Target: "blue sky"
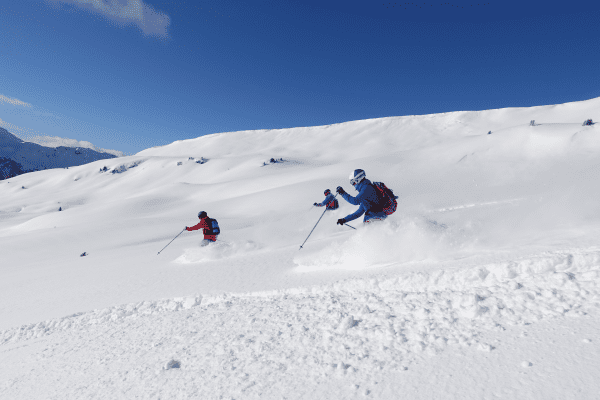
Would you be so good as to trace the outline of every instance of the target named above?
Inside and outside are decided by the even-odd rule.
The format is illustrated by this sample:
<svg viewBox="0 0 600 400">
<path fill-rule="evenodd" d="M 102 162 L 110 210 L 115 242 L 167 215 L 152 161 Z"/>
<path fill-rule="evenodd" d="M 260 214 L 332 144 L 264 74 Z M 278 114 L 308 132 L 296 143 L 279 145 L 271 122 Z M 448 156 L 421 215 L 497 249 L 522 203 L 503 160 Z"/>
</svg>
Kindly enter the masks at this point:
<svg viewBox="0 0 600 400">
<path fill-rule="evenodd" d="M 131 154 L 149 147 L 217 132 L 321 125 L 378 117 L 554 104 L 600 97 L 600 1 L 530 2 L 508 0 L 477 3 L 471 1 L 435 2 L 331 1 L 214 0 L 204 1 L 79 0 L 3 0 L 0 4 L 0 125 L 19 136 L 46 135 L 89 141 L 100 147 L 119 150 Z"/>
</svg>

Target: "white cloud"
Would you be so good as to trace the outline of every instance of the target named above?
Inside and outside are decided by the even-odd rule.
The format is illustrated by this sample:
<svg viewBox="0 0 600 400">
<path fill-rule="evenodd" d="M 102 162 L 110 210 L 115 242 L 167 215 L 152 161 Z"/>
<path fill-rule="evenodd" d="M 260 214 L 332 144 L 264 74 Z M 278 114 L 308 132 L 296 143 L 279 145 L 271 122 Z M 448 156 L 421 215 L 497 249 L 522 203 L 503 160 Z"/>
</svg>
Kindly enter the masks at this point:
<svg viewBox="0 0 600 400">
<path fill-rule="evenodd" d="M 32 107 L 32 105 L 28 103 L 22 101 L 15 98 L 10 98 L 1 94 L 0 95 L 0 103 L 6 103 L 17 106 L 30 107 Z"/>
<path fill-rule="evenodd" d="M 144 34 L 166 37 L 170 20 L 169 16 L 155 9 L 141 0 L 45 0 L 51 3 L 63 3 L 68 4 L 100 14 L 122 25 L 133 24 L 137 25 Z"/>
</svg>

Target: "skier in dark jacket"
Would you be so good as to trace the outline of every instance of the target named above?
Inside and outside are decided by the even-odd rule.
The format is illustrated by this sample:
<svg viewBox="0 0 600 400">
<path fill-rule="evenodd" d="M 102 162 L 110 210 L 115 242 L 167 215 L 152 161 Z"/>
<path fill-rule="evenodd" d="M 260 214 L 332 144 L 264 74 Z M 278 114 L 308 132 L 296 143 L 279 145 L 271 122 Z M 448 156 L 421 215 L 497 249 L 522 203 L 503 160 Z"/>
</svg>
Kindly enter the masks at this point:
<svg viewBox="0 0 600 400">
<path fill-rule="evenodd" d="M 337 224 L 342 225 L 358 218 L 364 214 L 364 223 L 380 220 L 387 218 L 387 214 L 383 210 L 385 204 L 379 204 L 383 201 L 378 194 L 372 183 L 366 177 L 365 172 L 361 169 L 356 169 L 349 175 L 350 182 L 358 192 L 358 196 L 354 197 L 347 194 L 341 186 L 337 186 L 337 191 L 348 203 L 359 206 L 358 210 L 344 218 L 338 219 Z"/>
<path fill-rule="evenodd" d="M 339 204 L 337 200 L 331 193 L 330 189 L 325 189 L 324 194 L 326 197 L 324 201 L 320 203 L 314 203 L 313 205 L 317 207 L 319 207 L 326 206 L 326 210 L 335 210 L 339 208 Z"/>
<path fill-rule="evenodd" d="M 205 211 L 201 211 L 198 215 L 200 222 L 192 227 L 184 227 L 188 231 L 192 231 L 196 230 L 203 229 L 204 239 L 199 246 L 205 246 L 214 242 L 215 242 L 220 231 L 217 223 L 216 230 L 213 222 L 216 222 L 216 220 L 210 219 Z"/>
</svg>

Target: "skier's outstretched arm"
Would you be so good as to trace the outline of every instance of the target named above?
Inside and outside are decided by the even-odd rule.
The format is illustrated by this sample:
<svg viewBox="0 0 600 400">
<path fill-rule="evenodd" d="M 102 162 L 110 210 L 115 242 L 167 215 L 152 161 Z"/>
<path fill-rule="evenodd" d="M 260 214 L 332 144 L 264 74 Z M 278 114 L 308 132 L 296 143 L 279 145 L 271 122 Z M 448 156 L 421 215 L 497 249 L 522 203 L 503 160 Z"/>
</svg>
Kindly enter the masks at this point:
<svg viewBox="0 0 600 400">
<path fill-rule="evenodd" d="M 188 231 L 198 230 L 204 228 L 209 228 L 205 221 L 203 220 L 202 219 L 199 223 L 191 227 L 187 228 Z"/>
<path fill-rule="evenodd" d="M 197 230 L 201 228 L 201 223 L 199 223 L 191 227 L 187 227 L 186 230 L 188 231 L 192 231 Z"/>
<path fill-rule="evenodd" d="M 359 198 L 360 194 L 356 197 L 354 197 L 345 192 L 343 188 L 341 186 L 337 188 L 337 192 L 349 203 L 353 205 L 357 205 L 361 204 L 361 202 Z"/>
</svg>

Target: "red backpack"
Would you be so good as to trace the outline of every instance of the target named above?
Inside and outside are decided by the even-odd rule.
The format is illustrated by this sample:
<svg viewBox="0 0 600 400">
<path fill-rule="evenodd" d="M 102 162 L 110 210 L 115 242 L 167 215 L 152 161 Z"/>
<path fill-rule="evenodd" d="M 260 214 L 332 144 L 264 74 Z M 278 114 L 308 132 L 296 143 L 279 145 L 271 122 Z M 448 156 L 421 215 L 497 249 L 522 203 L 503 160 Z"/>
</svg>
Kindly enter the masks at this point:
<svg viewBox="0 0 600 400">
<path fill-rule="evenodd" d="M 335 210 L 339 208 L 339 204 L 338 200 L 334 198 L 333 200 L 326 205 L 327 208 L 331 210 Z"/>
<path fill-rule="evenodd" d="M 377 192 L 379 197 L 382 201 L 381 200 L 382 207 L 382 211 L 389 215 L 393 214 L 397 208 L 397 200 L 398 196 L 395 196 L 392 190 L 386 187 L 386 185 L 382 182 L 373 182 L 373 185 Z"/>
</svg>

